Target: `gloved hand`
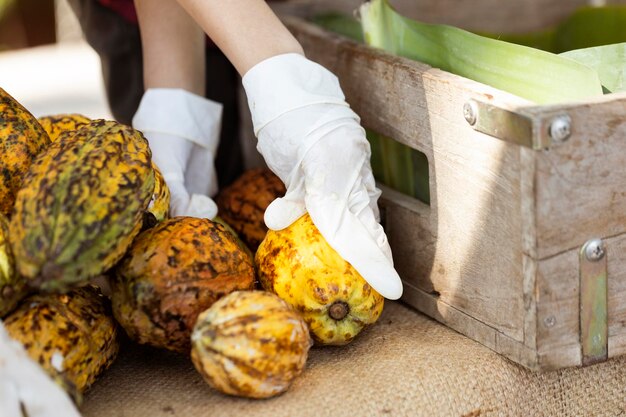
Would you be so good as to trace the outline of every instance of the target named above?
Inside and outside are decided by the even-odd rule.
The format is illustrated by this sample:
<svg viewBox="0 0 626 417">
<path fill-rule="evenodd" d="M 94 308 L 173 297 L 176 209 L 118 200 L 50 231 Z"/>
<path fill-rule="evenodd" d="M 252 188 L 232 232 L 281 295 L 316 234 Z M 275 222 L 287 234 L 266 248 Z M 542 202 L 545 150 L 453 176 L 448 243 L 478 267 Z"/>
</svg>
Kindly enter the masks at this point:
<svg viewBox="0 0 626 417">
<path fill-rule="evenodd" d="M 272 202 L 265 212 L 265 222 L 270 229 L 279 230 L 288 226 L 308 211 L 314 223 L 329 244 L 362 275 L 371 286 L 387 299 L 398 299 L 402 293 L 402 283 L 394 268 L 390 248 L 379 218 L 377 203 L 381 191 L 376 188 L 370 165 L 370 148 L 359 118 L 348 106 L 336 77 L 326 69 L 296 53 L 276 56 L 260 62 L 246 73 L 242 80 L 246 91 L 258 142 L 257 147 L 271 170 L 280 177 L 287 187 L 287 195 Z"/>
<path fill-rule="evenodd" d="M 30 358 L 19 342 L 12 340 L 0 321 L 0 415 L 4 417 L 22 417 L 26 414 L 30 417 L 81 417 L 72 401 L 62 388 L 55 384 L 42 368 Z"/>
<path fill-rule="evenodd" d="M 221 125 L 222 105 L 181 89 L 173 89 L 159 88 L 146 90 L 132 122 L 134 128 L 142 132 L 148 141 L 152 152 L 153 161 L 161 171 L 171 193 L 170 212 L 171 216 L 188 216 L 213 219 L 217 213 L 217 206 L 210 197 L 217 193 L 217 177 L 214 165 L 214 156 L 218 147 Z"/>
</svg>

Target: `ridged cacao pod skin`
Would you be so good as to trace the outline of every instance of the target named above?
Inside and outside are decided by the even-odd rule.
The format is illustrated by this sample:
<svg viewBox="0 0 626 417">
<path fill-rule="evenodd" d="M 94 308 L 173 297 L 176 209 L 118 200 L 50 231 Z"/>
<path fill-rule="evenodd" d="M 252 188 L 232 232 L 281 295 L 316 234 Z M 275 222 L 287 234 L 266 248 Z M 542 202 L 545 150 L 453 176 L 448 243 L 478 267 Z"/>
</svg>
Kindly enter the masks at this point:
<svg viewBox="0 0 626 417">
<path fill-rule="evenodd" d="M 111 268 L 124 254 L 142 227 L 144 213 L 154 190 L 154 172 L 151 166 L 151 154 L 146 140 L 141 133 L 127 126 L 112 121 L 96 120 L 74 132 L 66 132 L 34 161 L 18 194 L 10 227 L 10 239 L 19 273 L 26 278 L 30 287 L 45 291 L 64 291 L 73 286 L 83 283 Z"/>
<path fill-rule="evenodd" d="M 60 136 L 68 134 L 65 132 L 73 132 L 84 126 L 89 124 L 92 120 L 80 114 L 59 114 L 40 117 L 38 121 L 47 133 L 52 142 L 57 141 Z M 152 169 L 154 170 L 155 184 L 152 197 L 146 211 L 154 216 L 154 221 L 159 222 L 169 217 L 170 192 L 160 171 L 154 163 L 152 163 Z"/>
<path fill-rule="evenodd" d="M 223 226 L 208 219 L 185 217 L 176 217 L 164 221 L 141 233 L 135 240 L 128 253 L 116 268 L 111 282 L 113 311 L 116 319 L 126 331 L 130 338 L 140 343 L 181 352 L 189 353 L 191 332 L 199 314 L 223 296 L 233 291 L 252 289 L 255 281 L 253 259 L 240 248 L 234 238 Z"/>
<path fill-rule="evenodd" d="M 26 298 L 13 313 L 6 317 L 4 324 L 10 336 L 23 344 L 30 357 L 36 361 L 59 383 L 76 398 L 95 381 L 98 376 L 114 362 L 119 349 L 118 328 L 111 314 L 109 302 L 96 287 L 86 286 L 71 291 L 66 294 L 38 294 Z"/>
<path fill-rule="evenodd" d="M 39 123 L 47 133 L 51 142 L 55 142 L 63 133 L 77 130 L 81 127 L 90 123 L 91 119 L 79 114 L 59 114 L 57 115 L 51 115 L 38 118 Z"/>
<path fill-rule="evenodd" d="M 161 172 L 153 162 L 152 167 L 154 171 L 155 183 L 153 192 L 147 211 L 152 214 L 157 222 L 161 222 L 169 217 L 170 191 Z"/>
<path fill-rule="evenodd" d="M 39 153 L 43 151 L 50 143 L 48 136 L 35 117 L 30 113 L 18 102 L 4 90 L 0 88 L 0 212 L 10 217 L 12 212 L 17 193 L 21 186 L 29 167 Z"/>
<path fill-rule="evenodd" d="M 265 291 L 236 291 L 222 298 L 199 316 L 192 335 L 192 348 L 191 355 L 193 363 L 209 385 L 223 393 L 250 398 L 268 398 L 285 392 L 305 368 L 308 352 L 312 344 L 308 328 L 302 317 L 285 302 L 275 295 Z"/>
<path fill-rule="evenodd" d="M 259 168 L 246 171 L 235 181 L 219 193 L 216 200 L 219 216 L 225 220 L 237 233 L 247 246 L 254 252 L 265 236 L 268 230 L 264 222 L 264 213 L 271 202 L 277 198 L 285 195 L 286 190 L 284 185 L 280 179 L 268 169 Z"/>
<path fill-rule="evenodd" d="M 263 288 L 276 294 L 301 313 L 309 326 L 315 342 L 326 345 L 343 345 L 349 342 L 368 325 L 374 323 L 383 311 L 384 298 L 371 287 L 353 267 L 331 248 L 313 223 L 309 215 L 306 214 L 287 228 L 279 231 L 269 231 L 256 253 L 255 260 L 259 280 Z"/>
<path fill-rule="evenodd" d="M 16 271 L 14 257 L 8 240 L 9 232 L 9 226 L 8 219 L 0 212 L 0 319 L 15 308 L 20 300 L 27 295 L 28 291 L 25 281 Z"/>
</svg>

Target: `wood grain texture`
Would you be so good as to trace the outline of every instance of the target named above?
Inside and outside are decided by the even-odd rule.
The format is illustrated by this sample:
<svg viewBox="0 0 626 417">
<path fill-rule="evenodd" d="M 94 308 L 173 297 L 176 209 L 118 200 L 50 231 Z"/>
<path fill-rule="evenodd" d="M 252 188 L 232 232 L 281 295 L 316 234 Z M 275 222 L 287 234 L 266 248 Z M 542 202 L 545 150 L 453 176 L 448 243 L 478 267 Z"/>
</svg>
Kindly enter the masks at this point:
<svg viewBox="0 0 626 417">
<path fill-rule="evenodd" d="M 552 145 L 549 149 L 536 153 L 536 197 L 537 257 L 542 259 L 580 246 L 590 238 L 615 236 L 626 232 L 626 165 L 623 160 L 626 153 L 626 117 L 626 93 L 608 95 L 582 103 L 558 106 L 548 106 L 525 109 L 526 113 L 548 120 L 545 114 L 564 113 L 570 115 L 572 135 L 565 143 Z"/>
</svg>

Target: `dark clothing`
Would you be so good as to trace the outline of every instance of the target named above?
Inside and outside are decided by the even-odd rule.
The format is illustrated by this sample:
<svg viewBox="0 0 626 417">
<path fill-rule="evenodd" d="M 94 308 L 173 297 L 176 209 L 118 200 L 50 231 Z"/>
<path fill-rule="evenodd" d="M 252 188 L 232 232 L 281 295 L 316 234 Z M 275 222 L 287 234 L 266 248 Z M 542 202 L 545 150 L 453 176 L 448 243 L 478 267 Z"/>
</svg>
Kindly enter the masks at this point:
<svg viewBox="0 0 626 417">
<path fill-rule="evenodd" d="M 137 16 L 133 0 L 98 0 L 100 4 L 106 7 L 115 12 L 121 16 L 127 21 L 131 23 L 138 24 Z"/>
<path fill-rule="evenodd" d="M 142 54 L 142 50 L 139 29 L 130 12 L 116 9 L 112 5 L 123 6 L 124 0 L 68 0 L 79 20 L 87 41 L 100 57 L 107 98 L 114 118 L 119 122 L 130 125 L 144 92 Z M 232 182 L 243 172 L 243 160 L 238 129 L 239 121 L 237 99 L 237 87 L 240 81 L 236 70 L 223 54 L 217 48 L 208 46 L 206 50 L 206 66 L 210 75 L 206 79 L 206 97 L 223 105 L 222 129 L 215 163 L 218 176 L 220 190 Z"/>
</svg>

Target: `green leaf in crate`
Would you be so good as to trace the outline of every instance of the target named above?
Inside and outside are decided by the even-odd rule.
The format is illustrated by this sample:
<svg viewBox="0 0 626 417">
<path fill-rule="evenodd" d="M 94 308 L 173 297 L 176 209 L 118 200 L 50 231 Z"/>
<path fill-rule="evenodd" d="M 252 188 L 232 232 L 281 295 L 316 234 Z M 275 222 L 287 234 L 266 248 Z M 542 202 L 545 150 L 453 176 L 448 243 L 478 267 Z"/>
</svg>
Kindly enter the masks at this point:
<svg viewBox="0 0 626 417">
<path fill-rule="evenodd" d="M 547 52 L 536 49 L 484 37 L 455 27 L 422 23 L 402 16 L 393 9 L 387 0 L 373 0 L 362 5 L 360 9 L 361 21 L 366 43 L 398 55 L 417 60 L 446 71 L 451 72 L 517 95 L 540 104 L 544 104 L 582 100 L 591 97 L 602 95 L 602 87 L 597 74 L 593 69 L 572 60 Z"/>
<path fill-rule="evenodd" d="M 342 35 L 359 42 L 363 42 L 363 35 L 361 25 L 358 20 L 353 17 L 338 13 L 326 13 L 313 17 L 312 22 L 325 29 Z"/>
<path fill-rule="evenodd" d="M 626 43 L 615 44 L 581 49 L 565 52 L 560 55 L 574 60 L 592 68 L 597 72 L 600 78 L 601 82 L 607 93 L 614 92 L 626 91 Z"/>
<path fill-rule="evenodd" d="M 484 37 L 487 37 L 501 41 L 512 43 L 546 51 L 554 52 L 554 37 L 556 30 L 554 29 L 546 29 L 546 30 L 523 33 L 493 33 L 478 31 L 473 31 L 474 33 Z"/>
<path fill-rule="evenodd" d="M 377 180 L 389 187 L 410 196 L 418 199 L 426 204 L 430 204 L 428 161 L 424 154 L 405 145 L 367 129 L 367 135 L 372 151 L 371 163 L 374 176 Z"/>
<path fill-rule="evenodd" d="M 558 53 L 561 52 L 597 46 L 626 42 L 626 6 L 612 5 L 614 6 L 594 7 L 583 7 L 579 9 L 557 27 L 554 37 L 554 51 Z"/>
</svg>

